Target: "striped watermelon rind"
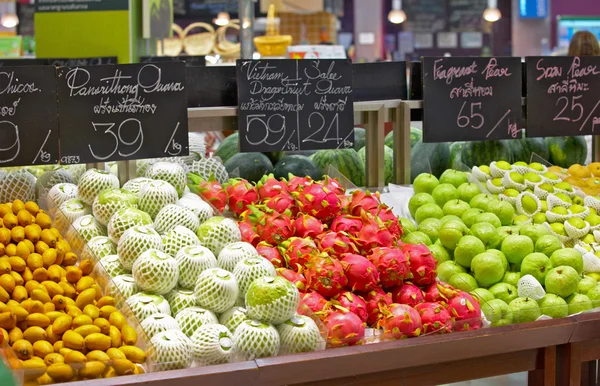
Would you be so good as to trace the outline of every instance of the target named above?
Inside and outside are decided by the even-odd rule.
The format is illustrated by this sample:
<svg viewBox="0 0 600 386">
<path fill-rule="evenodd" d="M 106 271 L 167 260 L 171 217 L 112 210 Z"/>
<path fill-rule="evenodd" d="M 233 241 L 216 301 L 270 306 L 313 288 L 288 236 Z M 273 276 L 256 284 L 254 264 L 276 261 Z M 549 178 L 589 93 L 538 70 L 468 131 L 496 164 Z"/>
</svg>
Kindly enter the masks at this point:
<svg viewBox="0 0 600 386">
<path fill-rule="evenodd" d="M 335 167 L 338 171 L 352 182 L 357 187 L 365 187 L 365 170 L 361 159 L 357 152 L 353 149 L 338 149 L 336 150 L 320 150 L 310 157 L 314 163 L 326 173 L 329 165 Z"/>
<path fill-rule="evenodd" d="M 450 157 L 449 143 L 424 143 L 420 140 L 411 150 L 411 182 L 420 174 L 425 173 L 430 173 L 439 178 L 443 172 L 447 169 Z"/>
<path fill-rule="evenodd" d="M 388 146 L 384 146 L 384 170 L 385 184 L 387 185 L 393 181 L 393 161 L 394 153 L 392 149 Z M 366 148 L 362 147 L 358 152 L 359 156 L 360 156 L 366 171 Z"/>
<path fill-rule="evenodd" d="M 223 140 L 217 149 L 214 154 L 215 157 L 220 157 L 223 163 L 227 162 L 230 158 L 239 152 L 239 133 L 235 132 Z"/>
<path fill-rule="evenodd" d="M 480 141 L 466 142 L 461 151 L 461 161 L 470 168 L 474 166 L 487 165 L 494 161 L 498 161 L 503 160 L 510 163 L 513 163 L 513 155 L 512 150 L 508 144 L 504 141 L 498 140 L 492 141 Z"/>
<path fill-rule="evenodd" d="M 585 164 L 588 150 L 587 147 L 587 143 L 584 136 L 574 136 L 570 137 L 546 137 L 545 142 L 548 147 L 549 155 L 549 162 L 554 165 L 566 168 L 574 164 Z"/>
<path fill-rule="evenodd" d="M 415 127 L 411 127 L 410 132 L 410 142 L 411 150 L 418 142 L 422 141 L 422 130 L 418 128 Z M 384 140 L 384 144 L 389 147 L 393 149 L 394 147 L 393 140 L 394 142 L 394 133 L 392 130 L 391 132 L 387 134 Z"/>
</svg>

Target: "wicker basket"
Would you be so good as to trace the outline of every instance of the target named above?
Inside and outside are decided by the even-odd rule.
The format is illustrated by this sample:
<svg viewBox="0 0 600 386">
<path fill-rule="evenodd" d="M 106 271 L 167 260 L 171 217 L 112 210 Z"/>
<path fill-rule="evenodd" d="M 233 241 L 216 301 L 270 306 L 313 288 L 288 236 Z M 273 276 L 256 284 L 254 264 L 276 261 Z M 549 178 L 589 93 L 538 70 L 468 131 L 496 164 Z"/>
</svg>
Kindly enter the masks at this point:
<svg viewBox="0 0 600 386">
<path fill-rule="evenodd" d="M 181 27 L 174 23 L 172 26 L 173 33 L 173 37 L 169 38 L 162 39 L 162 55 L 167 56 L 179 56 L 183 48 L 183 40 L 184 32 Z"/>
<path fill-rule="evenodd" d="M 189 25 L 183 32 L 183 48 L 188 55 L 197 55 L 201 56 L 209 54 L 213 49 L 215 45 L 215 31 L 211 24 L 197 22 Z M 190 34 L 190 31 L 196 28 L 203 28 L 207 31 L 193 34 Z"/>
<path fill-rule="evenodd" d="M 240 30 L 239 20 L 235 19 L 230 21 L 230 23 L 222 27 L 218 28 L 216 35 L 216 42 L 214 48 L 214 52 L 222 57 L 227 58 L 238 58 L 240 55 L 240 43 L 234 43 L 226 39 L 226 32 L 228 28 L 232 28 Z"/>
<path fill-rule="evenodd" d="M 271 4 L 268 10 L 266 36 L 259 36 L 254 38 L 254 43 L 261 56 L 283 56 L 286 54 L 287 48 L 292 42 L 292 36 L 288 35 L 279 35 L 279 26 L 275 20 L 275 5 Z"/>
</svg>

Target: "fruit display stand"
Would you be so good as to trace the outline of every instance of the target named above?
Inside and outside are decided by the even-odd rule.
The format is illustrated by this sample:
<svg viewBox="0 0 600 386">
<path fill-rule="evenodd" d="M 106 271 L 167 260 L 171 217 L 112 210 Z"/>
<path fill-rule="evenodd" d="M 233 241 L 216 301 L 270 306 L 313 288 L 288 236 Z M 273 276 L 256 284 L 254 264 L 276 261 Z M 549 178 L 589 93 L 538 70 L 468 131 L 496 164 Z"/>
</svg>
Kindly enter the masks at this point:
<svg viewBox="0 0 600 386">
<path fill-rule="evenodd" d="M 600 335 L 599 331 L 600 321 L 600 313 L 588 313 L 577 316 L 577 326 L 568 344 L 557 347 L 557 356 L 560 366 L 557 367 L 558 380 L 559 384 L 572 385 L 598 385 L 597 365 L 597 361 L 600 360 Z"/>
</svg>

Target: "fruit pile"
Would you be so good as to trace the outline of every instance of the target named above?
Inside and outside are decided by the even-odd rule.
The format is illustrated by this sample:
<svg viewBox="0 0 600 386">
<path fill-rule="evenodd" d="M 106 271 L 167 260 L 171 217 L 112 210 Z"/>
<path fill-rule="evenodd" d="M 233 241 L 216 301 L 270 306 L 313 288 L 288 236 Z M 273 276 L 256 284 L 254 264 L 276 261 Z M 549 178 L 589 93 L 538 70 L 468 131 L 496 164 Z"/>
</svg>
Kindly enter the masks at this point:
<svg viewBox="0 0 600 386">
<path fill-rule="evenodd" d="M 558 175 L 566 182 L 576 188 L 580 188 L 586 195 L 593 196 L 600 196 L 600 162 L 595 162 L 585 166 L 586 165 L 575 164 L 570 166 L 566 169 L 558 167 L 553 168 Z"/>
<path fill-rule="evenodd" d="M 544 216 L 552 216 L 553 196 L 557 199 L 576 197 L 555 173 L 548 171 L 541 164 L 521 165 L 498 161 L 487 167 L 475 167 L 471 175 L 480 182 L 469 183 L 469 174 L 453 170 L 446 170 L 439 179 L 429 174 L 422 174 L 415 179 L 414 186 L 415 195 L 409 200 L 409 210 L 417 226 L 409 219 L 400 219 L 408 233 L 402 238 L 404 242 L 422 242 L 427 244 L 438 262 L 438 277 L 456 287 L 469 292 L 481 300 L 483 313 L 493 326 L 537 320 L 542 315 L 562 317 L 600 306 L 600 286 L 597 281 L 596 269 L 589 264 L 585 264 L 580 250 L 563 247 L 563 241 Z M 540 189 L 555 188 L 548 201 L 539 198 Z M 577 204 L 570 202 L 570 206 L 578 213 Z M 544 212 L 543 205 L 549 205 L 552 210 Z M 484 186 L 495 193 L 485 193 Z M 585 216 L 592 216 L 587 207 Z"/>
<path fill-rule="evenodd" d="M 436 261 L 426 246 L 398 243 L 403 232 L 396 215 L 380 201 L 379 194 L 355 191 L 350 197 L 335 179 L 326 178 L 322 181 L 314 181 L 307 177 L 291 177 L 287 180 L 278 180 L 271 176 L 266 176 L 255 186 L 242 179 L 232 180 L 224 190 L 204 185 L 194 187 L 210 201 L 224 208 L 225 204 L 240 218 L 239 227 L 243 240 L 255 246 L 257 251 L 275 266 L 278 274 L 292 282 L 302 293 L 301 313 L 317 315 L 328 330 L 328 344 L 332 347 L 365 343 L 365 326 L 383 330 L 385 339 L 398 339 L 432 333 L 479 328 L 481 324 L 479 304 L 471 295 L 436 280 Z"/>
<path fill-rule="evenodd" d="M 114 299 L 110 296 L 104 296 L 96 280 L 91 276 L 94 266 L 92 260 L 81 260 L 77 266 L 78 258 L 69 244 L 52 224 L 50 217 L 33 202 L 16 201 L 0 205 L 1 224 L 0 231 L 0 297 L 0 332 L 13 349 L 25 371 L 25 379 L 32 384 L 46 384 L 81 379 L 102 378 L 141 373 L 143 369 L 136 365 L 146 362 L 146 356 L 143 350 L 135 346 L 137 342 L 137 332 L 115 307 Z"/>
</svg>

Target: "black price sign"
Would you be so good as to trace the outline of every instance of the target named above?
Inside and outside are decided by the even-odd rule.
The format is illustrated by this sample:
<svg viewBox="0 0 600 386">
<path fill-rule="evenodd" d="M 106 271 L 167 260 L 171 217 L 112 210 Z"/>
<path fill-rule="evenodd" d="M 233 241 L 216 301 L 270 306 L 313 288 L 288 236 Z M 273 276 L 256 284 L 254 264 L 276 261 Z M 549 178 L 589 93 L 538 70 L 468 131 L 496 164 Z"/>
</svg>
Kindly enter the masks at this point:
<svg viewBox="0 0 600 386">
<path fill-rule="evenodd" d="M 62 66 L 69 66 L 73 67 L 78 66 L 85 66 L 115 64 L 117 64 L 118 59 L 115 55 L 114 57 L 103 57 L 81 58 L 51 58 L 45 59 L 49 65 Z"/>
<path fill-rule="evenodd" d="M 32 67 L 4 67 L 0 69 L 0 167 L 16 166 L 54 164 L 58 163 L 59 153 L 58 140 L 59 142 L 56 96 L 56 75 L 55 68 L 50 66 L 36 66 Z"/>
<path fill-rule="evenodd" d="M 186 67 L 191 67 L 206 66 L 206 60 L 205 56 L 183 56 L 146 56 L 140 57 L 140 63 L 158 63 L 163 62 L 182 61 L 186 63 Z"/>
<path fill-rule="evenodd" d="M 396 99 L 407 100 L 407 83 L 406 62 L 377 62 L 375 63 L 363 63 L 353 64 L 353 78 L 354 100 L 358 102 L 363 101 L 392 100 Z"/>
<path fill-rule="evenodd" d="M 240 150 L 244 152 L 291 151 L 345 148 L 352 147 L 354 142 L 353 127 L 352 64 L 347 60 L 238 60 L 237 66 L 240 143 Z"/>
<path fill-rule="evenodd" d="M 520 58 L 501 57 L 483 58 L 423 58 L 424 142 L 473 141 L 519 138 L 521 129 L 522 115 L 521 90 L 522 86 L 521 65 Z"/>
<path fill-rule="evenodd" d="M 58 99 L 61 133 L 60 143 L 62 164 L 101 162 L 188 155 L 188 123 L 187 118 L 185 66 L 181 61 L 171 63 L 94 66 L 90 67 L 58 67 Z"/>
<path fill-rule="evenodd" d="M 526 58 L 527 68 L 527 137 L 568 136 L 599 134 L 595 130 L 600 130 L 600 57 L 530 57 Z"/>
</svg>

